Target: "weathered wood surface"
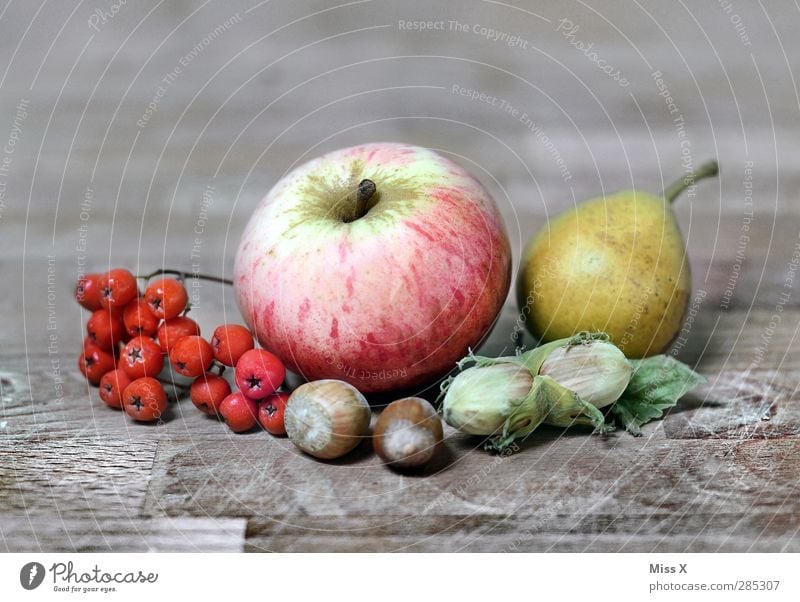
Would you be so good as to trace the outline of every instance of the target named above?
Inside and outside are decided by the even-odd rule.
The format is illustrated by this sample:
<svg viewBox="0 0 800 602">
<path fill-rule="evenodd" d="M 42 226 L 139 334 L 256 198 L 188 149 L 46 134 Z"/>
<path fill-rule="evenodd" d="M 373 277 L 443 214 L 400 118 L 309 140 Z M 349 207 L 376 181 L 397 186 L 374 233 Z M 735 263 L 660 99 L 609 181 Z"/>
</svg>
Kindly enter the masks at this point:
<svg viewBox="0 0 800 602">
<path fill-rule="evenodd" d="M 153 519 L 138 517 L 134 519 L 106 518 L 56 516 L 47 521 L 21 516 L 5 516 L 0 519 L 0 532 L 3 538 L 5 549 L 12 551 L 50 552 L 55 551 L 100 552 L 242 552 L 246 523 L 245 519 L 207 519 L 200 517 Z"/>
<path fill-rule="evenodd" d="M 737 4 L 727 13 L 717 2 L 666 7 L 654 2 L 612 7 L 556 3 L 500 3 L 356 2 L 337 7 L 321 2 L 251 2 L 128 3 L 114 18 L 88 25 L 95 5 L 11 3 L 0 13 L 0 143 L 13 140 L 0 180 L 5 186 L 0 202 L 0 526 L 0 550 L 351 551 L 800 551 L 800 368 L 797 337 L 800 320 L 796 252 L 800 241 L 798 119 L 799 10 L 793 3 Z M 318 463 L 263 431 L 237 436 L 179 399 L 159 426 L 136 425 L 103 405 L 74 366 L 86 316 L 70 298 L 78 271 L 122 264 L 142 273 L 161 265 L 229 275 L 238 238 L 250 212 L 269 186 L 296 162 L 350 143 L 391 138 L 440 149 L 475 171 L 500 202 L 515 252 L 548 217 L 583 198 L 632 185 L 653 191 L 682 172 L 681 149 L 696 163 L 717 155 L 723 174 L 675 206 L 691 259 L 697 312 L 677 355 L 709 379 L 639 439 L 620 432 L 603 438 L 549 428 L 540 430 L 511 457 L 490 456 L 474 440 L 447 429 L 445 453 L 421 474 L 400 475 L 381 465 L 366 443 L 340 462 Z M 239 316 L 229 288 L 209 284 L 197 291 L 193 313 L 205 331 Z M 497 96 L 541 126 L 539 135 L 499 107 L 452 93 L 454 85 Z M 516 311 L 509 300 L 485 353 L 509 352 Z M 589 43 L 630 82 L 622 88 L 571 43 Z M 399 20 L 464 22 L 469 31 L 403 31 Z M 475 24 L 521 36 L 527 47 L 509 46 L 471 31 Z M 685 124 L 684 139 L 652 75 L 659 70 Z M 166 75 L 181 67 L 144 126 L 138 124 Z M 230 26 L 185 61 L 210 32 L 233 17 Z M 571 39 L 557 28 L 564 17 L 581 27 Z"/>
</svg>

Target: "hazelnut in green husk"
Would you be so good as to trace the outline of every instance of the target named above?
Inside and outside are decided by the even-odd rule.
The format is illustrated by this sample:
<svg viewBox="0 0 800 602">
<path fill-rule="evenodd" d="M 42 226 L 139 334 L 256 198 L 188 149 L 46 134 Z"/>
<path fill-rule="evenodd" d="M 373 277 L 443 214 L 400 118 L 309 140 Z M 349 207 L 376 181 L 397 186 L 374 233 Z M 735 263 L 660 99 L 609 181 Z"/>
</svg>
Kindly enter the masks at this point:
<svg viewBox="0 0 800 602">
<path fill-rule="evenodd" d="M 490 358 L 471 355 L 458 362 L 459 373 L 443 382 L 440 395 L 442 416 L 448 424 L 465 433 L 490 437 L 486 447 L 500 451 L 516 440 L 525 438 L 541 424 L 560 426 L 584 425 L 593 427 L 595 433 L 606 433 L 613 429 L 599 408 L 611 407 L 614 414 L 632 434 L 639 434 L 639 427 L 647 421 L 660 417 L 663 410 L 674 405 L 678 398 L 701 381 L 702 377 L 671 357 L 657 356 L 641 360 L 630 360 L 602 333 L 581 333 L 572 337 L 552 342 L 514 356 Z"/>
</svg>

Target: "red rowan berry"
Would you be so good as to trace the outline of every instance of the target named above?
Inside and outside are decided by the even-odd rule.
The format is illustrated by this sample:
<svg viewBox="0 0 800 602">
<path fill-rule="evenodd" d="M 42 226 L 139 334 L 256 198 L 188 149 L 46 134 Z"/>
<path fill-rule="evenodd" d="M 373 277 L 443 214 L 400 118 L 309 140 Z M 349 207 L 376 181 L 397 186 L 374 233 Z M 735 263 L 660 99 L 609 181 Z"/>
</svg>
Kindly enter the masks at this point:
<svg viewBox="0 0 800 602">
<path fill-rule="evenodd" d="M 187 293 L 185 287 L 181 283 L 174 279 L 168 278 L 163 278 L 150 283 L 145 292 L 145 299 L 153 314 L 157 317 L 163 319 L 169 319 L 177 317 L 185 310 L 188 299 Z"/>
<path fill-rule="evenodd" d="M 123 408 L 126 414 L 135 420 L 145 422 L 151 422 L 159 419 L 167 408 L 167 401 L 166 394 L 160 382 L 153 377 L 144 377 L 135 380 L 124 389 L 123 396 Z"/>
<path fill-rule="evenodd" d="M 183 376 L 192 377 L 196 377 L 202 374 L 210 367 L 213 360 L 213 351 L 210 344 L 206 340 L 199 336 L 186 336 L 177 341 L 169 354 L 170 362 L 174 370 Z"/>
<path fill-rule="evenodd" d="M 138 288 L 136 280 L 132 273 L 125 269 L 113 269 L 101 275 L 99 280 L 100 290 L 100 303 L 103 308 L 121 310 L 138 295 Z"/>
</svg>

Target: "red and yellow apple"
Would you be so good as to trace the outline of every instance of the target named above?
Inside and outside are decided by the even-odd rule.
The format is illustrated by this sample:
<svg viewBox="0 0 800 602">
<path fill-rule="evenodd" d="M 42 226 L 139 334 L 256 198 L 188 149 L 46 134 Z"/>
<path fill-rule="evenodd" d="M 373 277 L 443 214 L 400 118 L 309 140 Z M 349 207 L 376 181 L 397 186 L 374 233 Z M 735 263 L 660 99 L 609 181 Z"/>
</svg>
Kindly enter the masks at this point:
<svg viewBox="0 0 800 602">
<path fill-rule="evenodd" d="M 309 380 L 328 378 L 344 380 L 365 393 L 426 385 L 453 368 L 455 362 L 480 344 L 494 324 L 509 290 L 511 252 L 503 221 L 489 192 L 460 165 L 428 149 L 396 143 L 373 143 L 331 152 L 296 168 L 277 183 L 254 212 L 244 232 L 235 261 L 234 284 L 236 297 L 245 319 L 263 347 L 274 353 L 291 369 Z"/>
</svg>

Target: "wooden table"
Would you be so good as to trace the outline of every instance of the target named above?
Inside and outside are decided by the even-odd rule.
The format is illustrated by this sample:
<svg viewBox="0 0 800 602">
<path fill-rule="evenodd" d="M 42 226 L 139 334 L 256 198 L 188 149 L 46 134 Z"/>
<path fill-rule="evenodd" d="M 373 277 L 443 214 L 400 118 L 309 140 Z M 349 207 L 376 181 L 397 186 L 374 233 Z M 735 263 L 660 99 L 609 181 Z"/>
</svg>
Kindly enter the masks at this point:
<svg viewBox="0 0 800 602">
<path fill-rule="evenodd" d="M 800 325 L 798 183 L 798 9 L 793 3 L 666 5 L 652 1 L 612 8 L 582 4 L 469 2 L 457 10 L 449 3 L 364 1 L 335 7 L 323 2 L 158 3 L 125 4 L 113 17 L 81 3 L 8 3 L 0 15 L 0 96 L 2 100 L 0 196 L 0 342 L 0 549 L 11 551 L 319 551 L 800 551 L 800 406 L 797 332 Z M 86 315 L 71 298 L 78 271 L 124 266 L 141 273 L 163 266 L 229 275 L 239 235 L 258 199 L 294 163 L 348 144 L 387 138 L 441 149 L 475 172 L 498 199 L 518 259 L 521 245 L 548 217 L 584 198 L 630 186 L 656 191 L 691 163 L 718 156 L 724 174 L 676 204 L 691 259 L 697 312 L 679 356 L 709 380 L 639 438 L 542 428 L 512 456 L 492 456 L 480 450 L 480 442 L 447 430 L 445 453 L 422 474 L 402 475 L 385 469 L 366 444 L 342 460 L 323 464 L 300 454 L 288 441 L 257 432 L 237 436 L 181 399 L 161 426 L 140 426 L 104 406 L 75 368 Z M 230 289 L 210 284 L 195 290 L 194 314 L 207 334 L 217 323 L 240 320 Z M 483 354 L 508 352 L 516 309 L 510 300 Z M 409 21 L 441 22 L 443 29 L 412 30 Z"/>
</svg>

